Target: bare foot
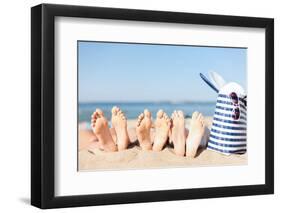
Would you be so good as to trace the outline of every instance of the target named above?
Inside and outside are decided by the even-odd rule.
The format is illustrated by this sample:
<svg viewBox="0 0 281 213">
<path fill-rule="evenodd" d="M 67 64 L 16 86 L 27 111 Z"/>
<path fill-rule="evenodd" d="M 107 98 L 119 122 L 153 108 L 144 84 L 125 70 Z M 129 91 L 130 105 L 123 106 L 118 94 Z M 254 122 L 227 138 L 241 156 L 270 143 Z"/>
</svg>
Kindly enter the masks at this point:
<svg viewBox="0 0 281 213">
<path fill-rule="evenodd" d="M 185 127 L 185 122 L 184 115 L 182 111 L 174 111 L 172 115 L 172 123 L 171 134 L 170 138 L 174 145 L 174 150 L 176 155 L 183 156 L 185 155 L 185 143 L 187 135 L 187 133 Z"/>
<path fill-rule="evenodd" d="M 167 115 L 163 110 L 159 110 L 157 113 L 157 117 L 155 123 L 155 135 L 153 147 L 153 151 L 161 151 L 166 143 L 168 138 L 170 128 L 171 124 L 170 118 Z"/>
<path fill-rule="evenodd" d="M 91 121 L 91 126 L 94 133 L 97 137 L 101 145 L 101 148 L 105 150 L 106 151 L 117 151 L 117 148 L 112 138 L 110 131 L 108 127 L 108 123 L 106 119 L 103 114 L 102 110 L 98 109 L 96 109 L 96 111 L 92 114 Z"/>
<path fill-rule="evenodd" d="M 202 114 L 197 112 L 194 112 L 192 116 L 191 124 L 190 127 L 190 131 L 186 141 L 186 156 L 194 158 L 197 152 L 198 148 L 199 147 L 204 134 L 205 127 L 204 118 Z"/>
<path fill-rule="evenodd" d="M 146 109 L 145 108 L 144 113 L 141 113 L 138 118 L 136 130 L 137 138 L 139 142 L 142 149 L 146 150 L 150 150 L 152 149 L 152 145 L 151 140 L 150 131 L 152 124 L 151 117 L 151 113 Z"/>
<path fill-rule="evenodd" d="M 128 146 L 130 142 L 127 130 L 127 122 L 126 118 L 124 114 L 118 107 L 114 106 L 112 109 L 112 120 L 111 118 L 112 125 L 116 132 L 117 137 L 117 141 L 116 141 L 118 149 L 119 150 L 125 150 Z"/>
</svg>

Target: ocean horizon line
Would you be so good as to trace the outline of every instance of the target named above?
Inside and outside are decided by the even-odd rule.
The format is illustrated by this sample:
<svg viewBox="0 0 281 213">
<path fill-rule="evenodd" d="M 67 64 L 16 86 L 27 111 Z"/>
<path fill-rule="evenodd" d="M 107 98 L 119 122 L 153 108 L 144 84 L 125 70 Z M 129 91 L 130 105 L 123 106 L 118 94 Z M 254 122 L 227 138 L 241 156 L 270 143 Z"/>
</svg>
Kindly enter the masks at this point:
<svg viewBox="0 0 281 213">
<path fill-rule="evenodd" d="M 78 107 L 79 111 L 79 121 L 88 121 L 93 111 L 99 108 L 103 110 L 104 114 L 107 118 L 111 118 L 111 108 L 114 106 L 119 106 L 126 115 L 128 119 L 135 118 L 145 109 L 149 109 L 152 114 L 156 114 L 159 109 L 163 109 L 167 114 L 171 115 L 174 110 L 182 110 L 184 114 L 188 117 L 190 117 L 194 111 L 199 111 L 205 115 L 213 115 L 216 103 L 215 101 L 213 102 L 185 101 L 177 102 L 171 101 L 167 101 L 135 102 L 129 101 L 131 102 L 116 102 L 110 101 L 112 102 L 85 102 L 79 103 Z"/>
<path fill-rule="evenodd" d="M 79 104 L 110 104 L 114 103 L 127 104 L 187 104 L 191 103 L 210 104 L 216 103 L 216 100 L 212 101 L 194 100 L 186 100 L 184 101 L 78 101 Z"/>
</svg>

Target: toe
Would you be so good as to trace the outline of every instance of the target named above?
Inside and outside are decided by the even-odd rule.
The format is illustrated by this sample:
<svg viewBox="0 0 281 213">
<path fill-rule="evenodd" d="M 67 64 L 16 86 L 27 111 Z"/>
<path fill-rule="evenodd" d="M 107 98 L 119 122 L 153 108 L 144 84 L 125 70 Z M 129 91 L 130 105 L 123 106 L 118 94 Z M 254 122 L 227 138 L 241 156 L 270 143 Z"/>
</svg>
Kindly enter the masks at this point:
<svg viewBox="0 0 281 213">
<path fill-rule="evenodd" d="M 168 123 L 170 120 L 171 120 L 166 114 L 165 119 Z"/>
<path fill-rule="evenodd" d="M 159 118 L 163 118 L 162 117 L 164 113 L 164 112 L 161 108 L 157 113 L 157 117 Z"/>
<path fill-rule="evenodd" d="M 192 115 L 192 119 L 196 119 L 198 117 L 199 113 L 200 112 L 195 111 Z"/>
<path fill-rule="evenodd" d="M 151 114 L 149 110 L 147 109 L 144 110 L 144 115 L 149 118 L 151 117 Z"/>
<path fill-rule="evenodd" d="M 183 111 L 179 110 L 178 112 L 178 116 L 181 118 L 184 118 L 184 114 Z"/>
<path fill-rule="evenodd" d="M 91 118 L 92 120 L 97 119 L 98 112 L 97 114 L 96 110 L 92 115 Z"/>
<path fill-rule="evenodd" d="M 93 119 L 95 115 L 95 114 L 94 112 L 91 116 L 91 119 Z"/>
<path fill-rule="evenodd" d="M 97 113 L 97 117 L 102 117 L 103 115 L 103 111 L 101 109 L 97 108 L 96 111 Z"/>
<path fill-rule="evenodd" d="M 200 119 L 200 121 L 202 124 L 203 126 L 205 124 L 205 120 L 203 114 Z"/>
<path fill-rule="evenodd" d="M 203 119 L 202 118 L 202 114 L 200 112 L 197 118 L 199 120 Z"/>
<path fill-rule="evenodd" d="M 117 107 L 115 105 L 112 109 L 112 114 L 115 115 L 117 114 Z"/>
<path fill-rule="evenodd" d="M 140 121 L 144 118 L 144 114 L 142 113 L 141 113 L 138 118 L 139 122 Z"/>
<path fill-rule="evenodd" d="M 91 121 L 91 126 L 94 127 L 95 126 L 96 118 L 92 118 Z"/>
<path fill-rule="evenodd" d="M 123 113 L 120 109 L 117 111 L 117 115 L 121 117 L 123 114 Z"/>
<path fill-rule="evenodd" d="M 138 126 L 139 126 L 141 122 L 144 117 L 143 113 L 142 113 L 138 116 L 137 125 Z"/>
<path fill-rule="evenodd" d="M 139 119 L 140 117 L 141 119 L 144 117 L 144 113 L 142 113 L 139 115 Z"/>
</svg>

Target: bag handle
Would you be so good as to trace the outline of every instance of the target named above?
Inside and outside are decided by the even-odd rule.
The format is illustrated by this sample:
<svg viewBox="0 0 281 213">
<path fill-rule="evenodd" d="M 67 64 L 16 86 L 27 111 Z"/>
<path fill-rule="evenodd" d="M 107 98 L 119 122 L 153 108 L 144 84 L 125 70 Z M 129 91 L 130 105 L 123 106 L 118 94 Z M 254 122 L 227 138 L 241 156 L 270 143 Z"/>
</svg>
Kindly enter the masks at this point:
<svg viewBox="0 0 281 213">
<path fill-rule="evenodd" d="M 213 89 L 216 93 L 219 93 L 219 91 L 215 86 L 215 85 L 208 80 L 202 73 L 200 73 L 200 77 Z"/>
</svg>

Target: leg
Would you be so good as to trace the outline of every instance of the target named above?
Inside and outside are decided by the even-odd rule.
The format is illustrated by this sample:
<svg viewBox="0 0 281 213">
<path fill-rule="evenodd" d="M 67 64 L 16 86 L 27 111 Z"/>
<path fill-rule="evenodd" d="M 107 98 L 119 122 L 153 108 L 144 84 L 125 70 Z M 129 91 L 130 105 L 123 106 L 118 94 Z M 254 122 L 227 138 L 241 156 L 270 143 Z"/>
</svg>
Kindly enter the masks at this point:
<svg viewBox="0 0 281 213">
<path fill-rule="evenodd" d="M 150 131 L 152 124 L 151 117 L 151 113 L 146 109 L 145 108 L 144 112 L 139 115 L 137 123 L 136 132 L 137 138 L 139 142 L 142 149 L 146 150 L 150 150 L 152 149 L 152 145 Z"/>
<path fill-rule="evenodd" d="M 174 146 L 174 150 L 176 155 L 183 156 L 185 155 L 185 143 L 187 135 L 187 133 L 185 127 L 185 122 L 184 115 L 182 111 L 174 111 L 172 115 L 172 123 L 170 140 L 173 142 Z"/>
<path fill-rule="evenodd" d="M 153 147 L 153 151 L 161 151 L 166 143 L 168 138 L 170 126 L 171 126 L 171 122 L 169 117 L 167 115 L 163 110 L 159 110 L 157 114 L 157 117 L 155 123 L 155 135 Z"/>
<path fill-rule="evenodd" d="M 94 135 L 92 131 L 84 129 L 79 129 L 79 140 L 78 147 L 79 151 L 83 150 L 84 149 L 88 149 L 86 148 L 92 144 L 96 144 L 98 140 L 96 136 Z"/>
<path fill-rule="evenodd" d="M 190 128 L 190 132 L 187 138 L 186 143 L 186 156 L 194 158 L 200 145 L 202 139 L 204 135 L 205 127 L 204 118 L 202 114 L 197 112 L 194 112 L 192 116 L 192 118 Z"/>
<path fill-rule="evenodd" d="M 103 113 L 100 109 L 96 109 L 96 111 L 92 114 L 91 125 L 93 131 L 95 135 L 96 135 L 101 146 L 105 151 L 117 151 L 117 148 L 114 142 L 109 129 L 108 127 L 108 123 L 106 119 L 103 114 Z"/>
<path fill-rule="evenodd" d="M 117 138 L 116 142 L 117 144 L 118 150 L 125 150 L 128 146 L 130 142 L 127 130 L 127 121 L 125 116 L 123 112 L 117 107 L 113 107 L 112 110 L 112 120 L 111 118 L 112 124 L 116 133 Z"/>
</svg>

